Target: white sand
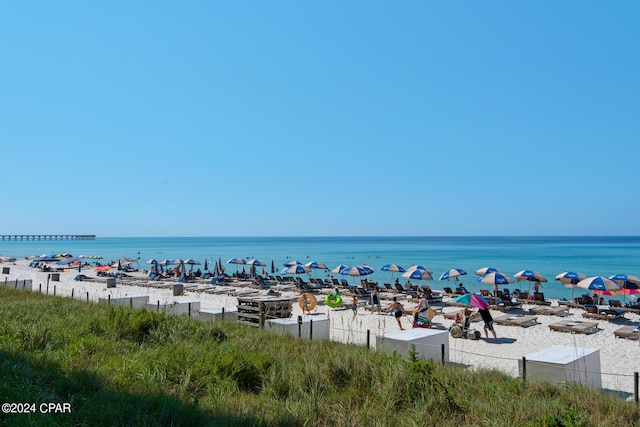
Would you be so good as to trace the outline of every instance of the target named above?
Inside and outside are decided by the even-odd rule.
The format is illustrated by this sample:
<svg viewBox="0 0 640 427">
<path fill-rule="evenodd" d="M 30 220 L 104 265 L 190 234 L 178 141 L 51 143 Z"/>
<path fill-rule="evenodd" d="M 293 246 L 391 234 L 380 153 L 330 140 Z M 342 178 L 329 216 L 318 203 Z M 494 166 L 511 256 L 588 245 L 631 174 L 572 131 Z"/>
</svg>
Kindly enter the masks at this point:
<svg viewBox="0 0 640 427">
<path fill-rule="evenodd" d="M 479 341 L 449 338 L 449 358 L 451 362 L 473 367 L 495 368 L 513 376 L 518 376 L 518 362 L 522 357 L 554 345 L 591 348 L 599 349 L 603 388 L 622 392 L 628 397 L 633 395 L 633 373 L 640 371 L 640 360 L 637 356 L 640 349 L 639 341 L 616 338 L 613 331 L 627 325 L 640 326 L 640 315 L 626 312 L 624 319 L 613 321 L 584 319 L 582 309 L 570 309 L 571 317 L 538 315 L 538 324 L 528 327 L 494 325 L 500 341 L 485 340 L 481 322 L 473 322 L 472 327 L 483 333 L 483 338 Z M 207 284 L 196 285 L 192 283 L 185 284 L 184 295 L 173 297 L 172 282 L 148 282 L 144 273 L 132 273 L 140 279 L 141 286 L 128 285 L 119 279 L 115 288 L 106 288 L 106 282 L 74 281 L 77 270 L 60 273 L 60 282 L 49 281 L 49 293 L 61 296 L 71 296 L 72 290 L 76 299 L 86 300 L 88 291 L 90 301 L 97 302 L 98 298 L 117 298 L 135 296 L 148 296 L 151 303 L 200 302 L 201 309 L 231 309 L 237 307 L 237 298 L 226 294 L 212 294 L 203 291 L 216 288 Z M 335 309 L 319 304 L 313 312 L 329 315 L 331 323 L 331 340 L 364 344 L 369 330 L 372 346 L 376 344 L 374 337 L 399 330 L 395 319 L 389 314 L 376 314 L 364 309 L 365 304 L 362 300 L 355 320 L 350 309 Z M 22 259 L 12 263 L 1 263 L 0 267 L 10 267 L 10 274 L 1 274 L 0 281 L 32 278 L 34 291 L 46 291 L 48 274 L 28 266 L 29 262 Z M 551 331 L 548 325 L 563 319 L 597 321 L 599 330 L 595 333 L 585 335 Z M 434 326 L 446 329 L 453 323 L 439 314 L 434 318 Z M 299 298 L 299 293 L 294 290 L 282 292 L 281 297 Z M 83 268 L 82 274 L 92 277 L 97 277 L 94 267 Z M 415 307 L 415 302 L 405 299 L 401 300 L 407 310 Z M 402 322 L 405 329 L 411 328 L 410 316 L 403 316 Z M 522 310 L 515 310 L 507 313 L 523 313 L 536 306 L 524 305 Z M 292 315 L 297 316 L 303 313 L 295 302 Z M 456 311 L 460 308 L 444 307 L 444 312 Z M 494 318 L 505 313 L 492 311 Z M 345 302 L 351 304 L 351 297 L 345 297 Z M 389 302 L 382 300 L 383 309 Z M 189 289 L 195 285 L 202 290 Z M 250 288 L 237 287 L 245 291 Z"/>
</svg>

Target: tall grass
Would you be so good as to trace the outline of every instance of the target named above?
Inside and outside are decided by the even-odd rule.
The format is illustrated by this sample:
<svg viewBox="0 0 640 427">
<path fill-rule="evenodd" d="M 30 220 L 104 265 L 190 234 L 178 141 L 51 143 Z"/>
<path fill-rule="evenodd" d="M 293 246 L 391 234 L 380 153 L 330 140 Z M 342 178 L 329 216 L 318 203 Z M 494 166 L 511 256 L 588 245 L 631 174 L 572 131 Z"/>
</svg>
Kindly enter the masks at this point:
<svg viewBox="0 0 640 427">
<path fill-rule="evenodd" d="M 482 370 L 475 372 L 455 366 L 444 366 L 412 356 L 407 359 L 377 353 L 363 347 L 323 341 L 309 341 L 271 335 L 264 331 L 242 325 L 205 323 L 183 316 L 177 317 L 149 311 L 90 305 L 75 301 L 0 288 L 0 399 L 4 402 L 71 402 L 72 414 L 7 415 L 3 421 L 8 424 L 59 425 L 277 425 L 308 426 L 321 425 L 466 426 L 633 426 L 640 421 L 637 407 L 617 397 L 574 386 L 523 382 L 495 371 Z"/>
</svg>

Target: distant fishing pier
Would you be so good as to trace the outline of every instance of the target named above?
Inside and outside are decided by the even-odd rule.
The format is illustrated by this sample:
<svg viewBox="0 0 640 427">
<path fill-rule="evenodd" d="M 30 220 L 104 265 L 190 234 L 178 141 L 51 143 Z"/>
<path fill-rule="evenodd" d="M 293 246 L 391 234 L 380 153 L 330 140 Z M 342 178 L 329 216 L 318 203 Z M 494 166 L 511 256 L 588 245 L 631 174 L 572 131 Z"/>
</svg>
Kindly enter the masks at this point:
<svg viewBox="0 0 640 427">
<path fill-rule="evenodd" d="M 7 241 L 16 240 L 14 241 L 23 240 L 88 240 L 95 240 L 97 236 L 93 235 L 84 235 L 62 234 L 44 234 L 30 235 L 24 234 L 26 235 L 0 235 L 2 241 L 9 240 Z"/>
</svg>

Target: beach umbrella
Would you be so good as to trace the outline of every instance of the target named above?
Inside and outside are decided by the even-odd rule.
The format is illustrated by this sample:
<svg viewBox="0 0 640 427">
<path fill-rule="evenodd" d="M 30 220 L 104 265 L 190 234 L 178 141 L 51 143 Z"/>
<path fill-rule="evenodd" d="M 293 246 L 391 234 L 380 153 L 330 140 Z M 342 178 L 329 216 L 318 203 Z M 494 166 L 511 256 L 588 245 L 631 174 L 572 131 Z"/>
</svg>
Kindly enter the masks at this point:
<svg viewBox="0 0 640 427">
<path fill-rule="evenodd" d="M 158 261 L 154 259 L 150 259 L 146 261 L 145 264 L 150 265 L 151 265 L 157 262 Z"/>
<path fill-rule="evenodd" d="M 289 267 L 297 265 L 302 265 L 302 263 L 296 260 L 292 260 L 282 264 L 286 267 Z"/>
<path fill-rule="evenodd" d="M 296 264 L 298 265 L 286 266 L 279 272 L 282 274 L 301 274 L 308 273 L 308 268 L 300 264 Z"/>
<path fill-rule="evenodd" d="M 433 275 L 433 271 L 425 266 L 413 264 L 405 270 L 408 271 L 412 271 L 417 269 L 426 271 L 432 275 Z"/>
<path fill-rule="evenodd" d="M 204 268 L 203 266 L 204 270 L 204 271 L 208 271 L 208 261 L 205 257 Z"/>
<path fill-rule="evenodd" d="M 495 271 L 493 272 L 487 273 L 475 279 L 479 282 L 487 284 L 500 285 L 506 285 L 514 282 L 514 279 L 507 275 L 503 273 Z"/>
<path fill-rule="evenodd" d="M 393 283 L 393 274 L 396 272 L 403 273 L 407 270 L 406 269 L 398 265 L 394 264 L 387 264 L 380 268 L 381 271 L 387 271 L 391 272 L 391 280 Z"/>
<path fill-rule="evenodd" d="M 305 264 L 304 265 L 309 268 L 312 269 L 317 269 L 328 270 L 328 268 L 324 263 L 315 261 L 312 261 Z"/>
<path fill-rule="evenodd" d="M 540 273 L 536 271 L 528 270 L 522 270 L 515 274 L 514 276 L 518 281 L 522 281 L 526 280 L 528 281 L 543 282 L 547 282 L 547 279 Z"/>
<path fill-rule="evenodd" d="M 111 266 L 98 266 L 97 268 L 96 266 L 96 271 L 100 272 L 104 272 L 109 270 L 110 268 L 111 270 Z"/>
<path fill-rule="evenodd" d="M 617 274 L 608 278 L 610 279 L 618 284 L 623 287 L 629 286 L 629 285 L 637 287 L 640 286 L 640 279 L 636 276 L 624 274 Z"/>
<path fill-rule="evenodd" d="M 486 309 L 489 305 L 488 301 L 480 295 L 475 293 L 468 293 L 455 298 L 454 301 L 460 303 L 464 304 L 481 309 Z"/>
<path fill-rule="evenodd" d="M 572 289 L 572 299 L 573 299 L 575 288 L 578 282 L 585 279 L 587 276 L 581 273 L 565 271 L 555 276 L 555 280 L 565 283 L 565 287 Z"/>
<path fill-rule="evenodd" d="M 271 273 L 274 274 L 275 274 L 275 270 L 276 272 L 274 262 L 272 259 L 271 266 Z"/>
<path fill-rule="evenodd" d="M 616 292 L 607 290 L 594 290 L 593 293 L 596 294 L 604 296 L 617 296 L 618 294 Z"/>
<path fill-rule="evenodd" d="M 495 272 L 502 273 L 502 271 L 496 268 L 492 267 L 484 267 L 475 271 L 475 274 L 478 276 L 482 276 L 489 273 L 493 273 Z"/>
<path fill-rule="evenodd" d="M 173 264 L 173 260 L 168 259 L 164 259 L 159 262 L 160 265 L 164 266 L 171 265 Z"/>
<path fill-rule="evenodd" d="M 232 258 L 227 261 L 228 264 L 235 264 L 236 266 L 236 273 L 238 273 L 238 265 L 242 265 L 246 264 L 246 261 L 242 258 Z"/>
<path fill-rule="evenodd" d="M 596 291 L 594 290 L 608 291 L 617 291 L 621 289 L 621 286 L 617 283 L 610 279 L 602 276 L 595 276 L 584 279 L 577 283 L 576 287 Z"/>
<path fill-rule="evenodd" d="M 335 267 L 331 270 L 332 273 L 339 274 L 341 270 L 345 268 L 349 268 L 351 266 L 347 264 L 341 264 Z"/>
<path fill-rule="evenodd" d="M 576 284 L 580 281 L 586 278 L 586 275 L 576 272 L 571 272 L 565 271 L 555 276 L 555 280 L 557 280 L 563 283 L 567 284 L 571 284 L 575 285 Z"/>
<path fill-rule="evenodd" d="M 339 271 L 339 274 L 344 275 L 352 276 L 355 283 L 355 277 L 368 275 L 373 273 L 373 269 L 366 265 L 359 265 L 357 266 L 348 266 Z"/>
<path fill-rule="evenodd" d="M 316 270 L 328 270 L 328 268 L 324 263 L 315 261 L 311 261 L 303 265 L 306 267 L 310 269 L 314 270 L 314 278 Z"/>
<path fill-rule="evenodd" d="M 440 280 L 447 280 L 451 278 L 453 278 L 457 281 L 459 276 L 466 275 L 467 275 L 467 272 L 461 269 L 457 268 L 453 268 L 446 271 L 442 273 L 439 279 Z"/>
<path fill-rule="evenodd" d="M 189 265 L 199 265 L 201 264 L 199 260 L 191 259 L 186 259 L 188 260 L 184 260 L 183 263 Z"/>
<path fill-rule="evenodd" d="M 256 259 L 252 259 L 248 261 L 245 263 L 252 266 L 266 266 L 266 263 L 260 260 Z"/>
<path fill-rule="evenodd" d="M 411 279 L 420 280 L 433 280 L 432 276 L 428 271 L 420 269 L 416 269 L 414 270 L 409 270 L 403 273 L 402 276 L 403 277 Z"/>
</svg>

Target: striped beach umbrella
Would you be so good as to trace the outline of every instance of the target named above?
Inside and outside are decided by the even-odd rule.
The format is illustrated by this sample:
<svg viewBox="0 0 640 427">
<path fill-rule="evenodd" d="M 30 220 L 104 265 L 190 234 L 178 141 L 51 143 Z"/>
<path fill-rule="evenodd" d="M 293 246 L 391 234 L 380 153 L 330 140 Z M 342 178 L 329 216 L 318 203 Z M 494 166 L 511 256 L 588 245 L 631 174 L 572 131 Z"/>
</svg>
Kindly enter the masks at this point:
<svg viewBox="0 0 640 427">
<path fill-rule="evenodd" d="M 266 263 L 260 260 L 256 259 L 252 259 L 246 262 L 247 265 L 256 266 L 266 266 Z"/>
<path fill-rule="evenodd" d="M 296 260 L 292 260 L 285 263 L 284 264 L 285 267 L 289 267 L 297 265 L 301 265 L 304 264 Z"/>
<path fill-rule="evenodd" d="M 298 265 L 286 266 L 279 272 L 282 274 L 304 274 L 309 272 L 308 268 L 300 264 L 296 264 Z"/>
<path fill-rule="evenodd" d="M 433 279 L 432 275 L 428 272 L 424 270 L 419 269 L 415 269 L 415 270 L 406 271 L 406 272 L 402 274 L 402 277 L 418 280 L 433 280 Z"/>
<path fill-rule="evenodd" d="M 344 275 L 355 276 L 353 277 L 359 276 L 363 276 L 367 275 L 372 274 L 374 270 L 370 266 L 364 265 L 360 265 L 356 266 L 347 266 L 338 272 L 339 274 Z"/>
<path fill-rule="evenodd" d="M 316 261 L 312 261 L 305 264 L 303 265 L 311 269 L 317 269 L 328 270 L 328 268 L 324 263 Z"/>
<path fill-rule="evenodd" d="M 396 264 L 387 264 L 380 268 L 381 271 L 387 271 L 391 272 L 391 280 L 393 283 L 393 274 L 397 272 L 401 273 L 405 273 L 406 269 Z"/>
<path fill-rule="evenodd" d="M 515 281 L 511 277 L 503 273 L 497 272 L 491 272 L 477 278 L 477 281 L 485 284 L 502 285 L 513 283 Z"/>
<path fill-rule="evenodd" d="M 433 275 L 433 271 L 430 269 L 424 266 L 420 265 L 414 265 L 416 264 L 412 265 L 406 269 L 406 272 L 412 271 L 417 269 L 426 271 L 427 272 L 432 275 Z"/>
<path fill-rule="evenodd" d="M 547 282 L 547 279 L 540 273 L 536 271 L 530 270 L 521 270 L 513 276 L 519 281 L 524 281 L 524 280 L 536 282 Z"/>
<path fill-rule="evenodd" d="M 586 275 L 582 274 L 583 273 L 565 271 L 555 276 L 555 280 L 559 281 L 566 284 L 571 284 L 575 285 L 580 281 L 586 278 Z"/>
<path fill-rule="evenodd" d="M 492 267 L 484 267 L 475 271 L 475 273 L 477 276 L 481 276 L 485 275 L 489 273 L 493 273 L 495 272 L 502 273 L 502 271 L 496 268 Z"/>
<path fill-rule="evenodd" d="M 606 277 L 600 276 L 595 276 L 593 277 L 589 277 L 578 282 L 576 286 L 580 288 L 591 290 L 610 291 L 618 291 L 622 288 L 619 284 L 610 279 Z"/>
<path fill-rule="evenodd" d="M 442 273 L 440 277 L 439 276 L 439 280 L 447 280 L 451 278 L 453 278 L 457 281 L 459 276 L 466 275 L 467 275 L 467 272 L 461 269 L 457 268 L 452 268 Z"/>
<path fill-rule="evenodd" d="M 624 274 L 617 274 L 619 275 L 610 276 L 609 278 L 621 286 L 621 290 L 617 291 L 618 294 L 627 295 L 636 294 L 640 293 L 640 280 L 636 276 Z"/>
<path fill-rule="evenodd" d="M 339 274 L 342 269 L 351 267 L 350 265 L 346 264 L 341 264 L 335 267 L 331 270 L 332 273 Z"/>
<path fill-rule="evenodd" d="M 246 264 L 246 261 L 242 258 L 232 258 L 227 261 L 228 264 L 235 264 L 237 265 Z"/>
</svg>

